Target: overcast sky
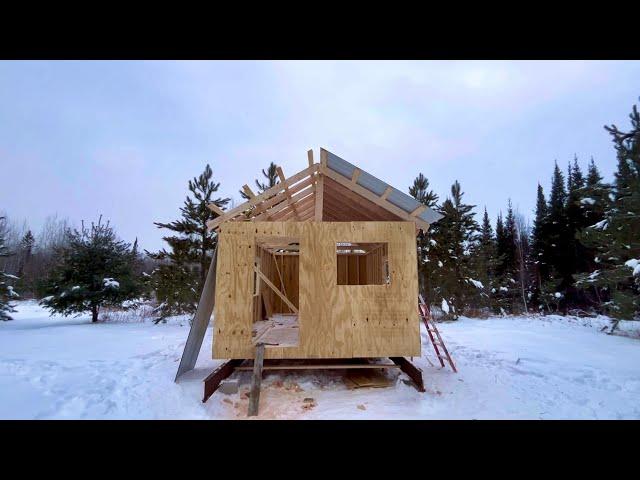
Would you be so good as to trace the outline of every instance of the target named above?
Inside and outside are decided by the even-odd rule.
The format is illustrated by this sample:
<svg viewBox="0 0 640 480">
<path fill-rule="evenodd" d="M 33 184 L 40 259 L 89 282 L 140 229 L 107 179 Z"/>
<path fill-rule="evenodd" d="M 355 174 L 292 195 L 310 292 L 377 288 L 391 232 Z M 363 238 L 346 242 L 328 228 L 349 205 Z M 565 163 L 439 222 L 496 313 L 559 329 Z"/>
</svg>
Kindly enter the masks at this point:
<svg viewBox="0 0 640 480">
<path fill-rule="evenodd" d="M 187 190 L 187 181 L 211 164 L 222 195 L 240 200 L 238 189 L 258 176 L 272 160 L 291 175 L 307 166 L 306 150 L 324 147 L 405 192 L 418 172 L 423 172 L 442 199 L 448 194 L 452 182 L 459 179 L 468 202 L 477 205 L 480 214 L 485 204 L 493 220 L 509 199 L 527 217 L 533 213 L 537 181 L 547 188 L 555 159 L 563 169 L 576 153 L 584 168 L 592 155 L 608 180 L 615 170 L 615 152 L 603 125 L 613 123 L 628 128 L 628 114 L 640 95 L 640 62 L 390 61 L 380 62 L 268 61 L 155 62 L 127 61 L 21 62 L 0 61 L 0 208 L 15 221 L 25 220 L 37 232 L 46 216 L 55 213 L 76 222 L 96 219 L 100 213 L 110 220 L 122 238 L 131 242 L 137 236 L 143 248 L 160 249 L 162 232 L 152 222 L 176 220 Z"/>
</svg>

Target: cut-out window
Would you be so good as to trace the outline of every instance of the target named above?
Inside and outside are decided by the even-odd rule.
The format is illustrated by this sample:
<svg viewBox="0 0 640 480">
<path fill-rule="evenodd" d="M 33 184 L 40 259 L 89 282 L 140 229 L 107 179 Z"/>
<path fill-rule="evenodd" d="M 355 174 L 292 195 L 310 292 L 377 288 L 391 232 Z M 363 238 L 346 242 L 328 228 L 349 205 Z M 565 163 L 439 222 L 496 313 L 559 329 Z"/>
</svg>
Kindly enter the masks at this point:
<svg viewBox="0 0 640 480">
<path fill-rule="evenodd" d="M 390 274 L 388 262 L 388 243 L 368 243 L 336 242 L 337 268 L 337 285 L 382 285 L 390 283 Z"/>
</svg>

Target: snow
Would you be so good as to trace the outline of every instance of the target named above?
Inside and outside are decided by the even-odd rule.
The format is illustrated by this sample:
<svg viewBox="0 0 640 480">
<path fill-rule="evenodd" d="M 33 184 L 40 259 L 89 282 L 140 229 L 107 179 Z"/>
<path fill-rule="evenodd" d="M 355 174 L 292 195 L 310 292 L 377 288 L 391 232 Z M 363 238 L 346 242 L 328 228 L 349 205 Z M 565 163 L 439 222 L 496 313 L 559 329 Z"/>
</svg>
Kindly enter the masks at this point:
<svg viewBox="0 0 640 480">
<path fill-rule="evenodd" d="M 442 311 L 446 314 L 450 313 L 450 309 L 446 299 L 443 298 L 442 300 L 441 307 Z"/>
<path fill-rule="evenodd" d="M 620 322 L 626 336 L 607 335 L 599 329 L 610 324 L 609 317 L 584 318 L 549 315 L 544 317 L 494 317 L 484 320 L 464 318 L 454 322 L 439 323 L 439 329 L 460 373 L 434 367 L 437 362 L 422 326 L 423 356 L 413 361 L 423 372 L 427 392 L 418 393 L 404 373 L 389 373 L 397 377 L 394 385 L 387 388 L 350 390 L 345 386 L 342 372 L 269 372 L 264 375 L 259 418 L 334 419 L 640 419 L 640 322 Z M 189 328 L 188 317 L 173 317 L 165 325 L 137 320 L 91 324 L 89 316 L 74 318 L 52 317 L 34 301 L 18 302 L 14 321 L 0 323 L 0 419 L 245 419 L 248 400 L 244 397 L 249 388 L 251 371 L 233 375 L 240 380 L 240 394 L 225 395 L 217 391 L 204 405 L 201 401 L 204 378 L 222 361 L 210 359 L 212 332 L 209 328 L 195 370 L 184 375 L 178 385 L 173 380 Z M 314 406 L 305 405 L 304 398 L 314 398 Z"/>
<path fill-rule="evenodd" d="M 635 259 L 631 259 L 625 262 L 625 266 L 629 267 L 629 268 L 633 269 L 633 276 L 640 276 L 640 260 Z"/>
<path fill-rule="evenodd" d="M 608 220 L 605 219 L 595 224 L 590 226 L 589 228 L 604 230 L 607 228 L 608 224 Z"/>
<path fill-rule="evenodd" d="M 443 267 L 443 263 L 440 261 L 438 261 L 438 267 L 442 268 Z"/>
<path fill-rule="evenodd" d="M 119 288 L 120 285 L 119 282 L 111 278 L 107 278 L 103 279 L 103 286 L 106 288 Z"/>
<path fill-rule="evenodd" d="M 588 197 L 586 198 L 581 199 L 580 203 L 584 205 L 593 205 L 596 203 L 594 199 Z"/>
<path fill-rule="evenodd" d="M 480 289 L 484 289 L 484 288 L 483 284 L 479 281 L 469 278 L 468 281 L 473 284 L 476 288 Z"/>
<path fill-rule="evenodd" d="M 554 294 L 555 298 L 560 298 L 562 297 L 562 293 L 558 292 L 555 292 Z"/>
</svg>

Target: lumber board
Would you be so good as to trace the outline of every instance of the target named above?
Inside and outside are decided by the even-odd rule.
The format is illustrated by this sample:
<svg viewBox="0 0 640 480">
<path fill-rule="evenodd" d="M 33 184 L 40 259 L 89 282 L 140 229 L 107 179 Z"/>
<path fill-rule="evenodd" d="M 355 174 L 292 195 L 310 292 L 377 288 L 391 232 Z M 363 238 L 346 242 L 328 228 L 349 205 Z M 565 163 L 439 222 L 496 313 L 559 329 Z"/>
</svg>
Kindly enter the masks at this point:
<svg viewBox="0 0 640 480">
<path fill-rule="evenodd" d="M 398 365 L 394 364 L 360 364 L 362 365 L 344 363 L 346 364 L 328 364 L 306 365 L 299 365 L 295 364 L 289 365 L 263 365 L 263 370 L 308 370 L 353 369 L 397 369 L 402 368 Z M 242 366 L 236 368 L 236 370 L 247 371 L 253 370 L 253 366 Z"/>
<path fill-rule="evenodd" d="M 214 309 L 217 273 L 218 245 L 217 242 L 212 256 L 212 260 L 207 274 L 196 312 L 194 316 L 176 375 L 175 379 L 176 383 L 180 376 L 186 372 L 192 370 L 195 366 L 202 344 L 208 326 Z"/>
<path fill-rule="evenodd" d="M 258 274 L 263 282 L 268 286 L 281 298 L 294 313 L 298 313 L 298 309 L 291 302 L 264 274 L 261 270 L 254 266 L 254 271 Z"/>
<path fill-rule="evenodd" d="M 317 175 L 315 187 L 315 196 L 314 217 L 315 222 L 323 222 L 324 194 L 324 175 Z"/>
<path fill-rule="evenodd" d="M 261 343 L 256 345 L 256 351 L 254 363 L 248 410 L 248 416 L 254 416 L 258 415 L 261 384 L 265 345 Z"/>
</svg>

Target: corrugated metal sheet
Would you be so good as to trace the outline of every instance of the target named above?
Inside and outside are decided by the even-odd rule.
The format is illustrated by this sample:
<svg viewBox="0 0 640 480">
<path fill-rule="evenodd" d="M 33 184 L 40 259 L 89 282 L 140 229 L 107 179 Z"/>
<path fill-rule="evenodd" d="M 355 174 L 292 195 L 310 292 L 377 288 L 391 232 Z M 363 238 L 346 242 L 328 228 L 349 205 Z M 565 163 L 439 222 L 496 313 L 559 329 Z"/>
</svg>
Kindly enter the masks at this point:
<svg viewBox="0 0 640 480">
<path fill-rule="evenodd" d="M 412 197 L 391 186 L 392 190 L 387 199 L 391 203 L 409 214 L 422 204 Z M 382 195 L 389 185 L 376 177 L 361 169 L 357 184 L 378 196 Z M 327 151 L 327 167 L 348 179 L 351 179 L 356 166 L 332 153 Z M 431 225 L 444 217 L 428 207 L 425 211 L 417 216 Z"/>
</svg>

